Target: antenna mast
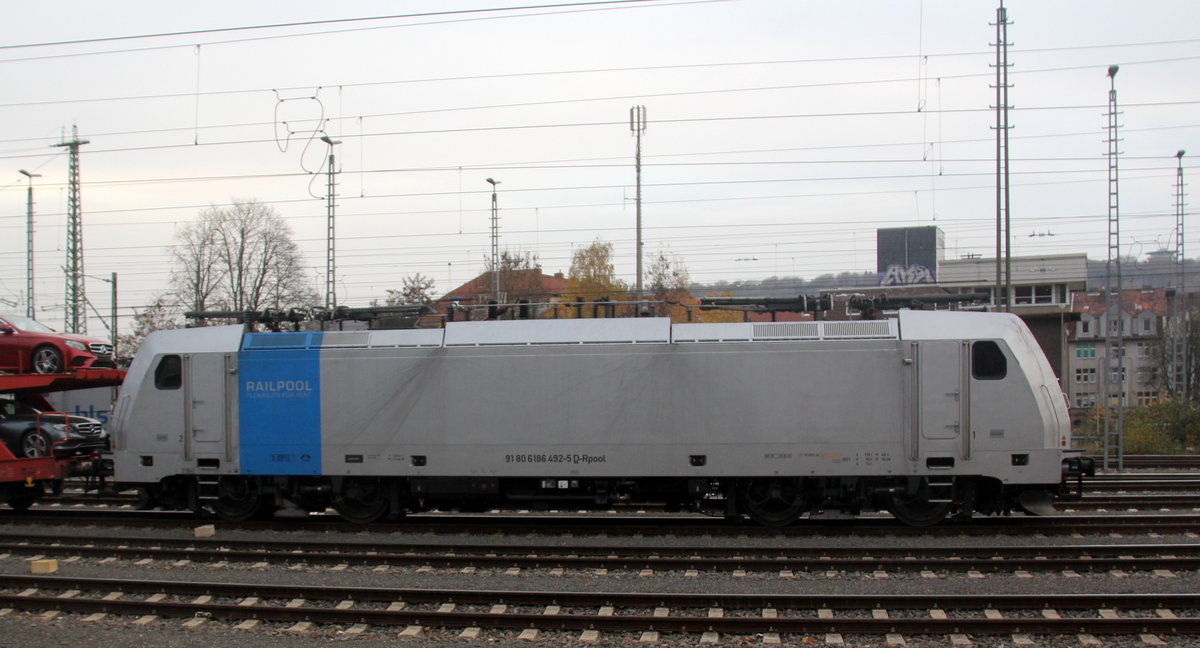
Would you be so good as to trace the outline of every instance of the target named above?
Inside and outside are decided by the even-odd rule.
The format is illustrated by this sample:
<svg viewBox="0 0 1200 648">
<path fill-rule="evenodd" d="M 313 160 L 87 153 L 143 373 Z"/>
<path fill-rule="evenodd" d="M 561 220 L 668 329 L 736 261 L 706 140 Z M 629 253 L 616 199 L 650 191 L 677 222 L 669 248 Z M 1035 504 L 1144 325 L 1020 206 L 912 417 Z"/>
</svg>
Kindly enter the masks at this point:
<svg viewBox="0 0 1200 648">
<path fill-rule="evenodd" d="M 630 128 L 636 140 L 635 160 L 636 178 L 636 285 L 635 289 L 636 300 L 640 302 L 643 297 L 643 252 L 642 229 L 642 194 L 641 171 L 641 147 L 642 135 L 646 127 L 646 111 L 644 106 L 638 105 L 631 108 L 630 117 Z"/>
</svg>

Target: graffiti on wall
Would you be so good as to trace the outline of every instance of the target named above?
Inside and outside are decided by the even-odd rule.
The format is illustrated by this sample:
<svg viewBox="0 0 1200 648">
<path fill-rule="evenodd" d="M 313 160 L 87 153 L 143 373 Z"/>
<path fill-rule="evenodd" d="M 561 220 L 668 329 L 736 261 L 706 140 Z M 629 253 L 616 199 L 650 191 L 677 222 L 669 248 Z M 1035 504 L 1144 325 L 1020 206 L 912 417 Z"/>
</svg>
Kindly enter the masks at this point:
<svg viewBox="0 0 1200 648">
<path fill-rule="evenodd" d="M 933 274 L 926 266 L 919 264 L 912 264 L 907 266 L 895 264 L 887 267 L 880 281 L 880 285 L 904 285 L 926 283 L 936 283 Z"/>
</svg>

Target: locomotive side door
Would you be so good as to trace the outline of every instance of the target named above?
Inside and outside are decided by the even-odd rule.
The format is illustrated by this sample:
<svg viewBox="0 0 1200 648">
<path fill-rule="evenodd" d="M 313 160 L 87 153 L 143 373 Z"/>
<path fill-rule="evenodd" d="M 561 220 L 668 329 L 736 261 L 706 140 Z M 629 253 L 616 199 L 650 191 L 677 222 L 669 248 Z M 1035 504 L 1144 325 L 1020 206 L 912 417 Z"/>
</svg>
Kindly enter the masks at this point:
<svg viewBox="0 0 1200 648">
<path fill-rule="evenodd" d="M 923 454 L 954 458 L 963 449 L 960 436 L 964 427 L 968 398 L 965 381 L 965 361 L 963 345 L 960 341 L 926 340 L 915 344 L 913 371 L 915 371 L 912 409 L 914 413 L 911 458 L 918 461 Z"/>
<path fill-rule="evenodd" d="M 227 437 L 231 416 L 228 392 L 231 359 L 229 354 L 206 353 L 183 355 L 185 429 L 184 433 L 185 458 L 190 460 L 202 456 L 212 457 L 217 454 L 229 460 Z"/>
</svg>

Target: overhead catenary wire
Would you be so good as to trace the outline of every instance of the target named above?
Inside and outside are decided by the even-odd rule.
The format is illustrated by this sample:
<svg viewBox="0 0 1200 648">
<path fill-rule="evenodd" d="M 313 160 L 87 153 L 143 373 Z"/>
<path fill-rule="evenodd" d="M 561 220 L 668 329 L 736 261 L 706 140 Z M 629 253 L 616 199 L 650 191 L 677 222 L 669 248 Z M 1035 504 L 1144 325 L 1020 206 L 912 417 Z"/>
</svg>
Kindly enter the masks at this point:
<svg viewBox="0 0 1200 648">
<path fill-rule="evenodd" d="M 819 62 L 821 60 L 783 60 L 779 61 L 734 62 L 663 66 L 519 73 L 503 73 L 482 77 L 452 77 L 349 83 L 326 83 L 305 87 L 221 90 L 100 97 L 84 97 L 5 103 L 0 103 L 0 108 L 31 107 L 65 104 L 155 100 L 287 92 L 302 92 L 325 88 L 361 88 L 424 83 L 456 82 L 509 77 L 570 75 L 621 72 L 640 72 L 686 68 L 702 69 L 735 66 L 757 66 Z M 924 80 L 919 77 L 897 77 L 895 78 L 829 81 L 753 87 L 679 91 L 577 98 L 401 111 L 359 116 L 367 117 L 404 116 L 447 112 L 550 105 L 600 101 L 610 101 L 724 93 L 845 87 L 849 86 L 906 83 Z M 1080 65 L 1025 69 L 1012 75 L 1019 76 L 1092 69 L 1096 65 Z M 1146 65 L 1197 60 L 1200 56 L 1187 56 L 1131 61 L 1122 64 L 1127 66 Z M 939 80 L 957 80 L 987 78 L 987 73 L 939 74 Z M 228 125 L 231 126 L 254 126 L 259 124 Z M 841 63 L 849 59 L 830 59 Z M 916 108 L 917 113 L 924 110 L 923 105 Z"/>
<path fill-rule="evenodd" d="M 834 176 L 790 178 L 768 178 L 729 180 L 715 180 L 666 183 L 650 183 L 645 186 L 658 188 L 748 184 L 832 182 L 915 179 L 919 180 L 928 177 L 922 173 L 897 175 Z M 126 213 L 202 209 L 228 206 L 233 203 L 210 204 L 206 205 L 193 204 L 189 205 L 129 208 L 106 210 L 91 210 L 89 214 Z M 619 189 L 626 185 L 616 184 L 612 185 L 588 185 L 541 187 L 523 187 L 511 190 L 511 193 L 534 193 L 607 189 Z M 452 191 L 397 193 L 369 197 L 373 199 L 432 197 L 458 195 Z M 1017 172 L 1013 175 L 1026 176 L 1097 173 L 1102 169 L 1069 169 L 1061 170 Z M 728 197 L 714 200 L 747 200 L 777 198 L 797 198 L 805 195 L 789 194 L 780 196 Z M 292 203 L 312 203 L 312 198 L 302 199 L 260 200 L 263 204 L 272 205 Z M 961 177 L 965 178 L 988 176 L 987 172 L 943 174 L 945 178 Z M 579 205 L 553 205 L 539 206 L 540 209 L 561 209 L 598 206 L 595 204 Z M 957 187 L 948 185 L 938 190 L 945 191 L 980 189 L 979 185 Z M 1173 167 L 1144 167 L 1128 169 L 1131 171 L 1170 171 Z M 849 193 L 825 192 L 807 196 L 862 195 L 862 190 Z M 1100 179 L 1046 181 L 1041 184 L 1062 184 L 1066 182 L 1096 182 Z M 662 200 L 650 202 L 704 202 L 710 199 L 699 198 L 678 200 Z M 865 193 L 902 193 L 914 191 L 911 189 L 896 189 Z M 1158 174 L 1151 176 L 1131 176 L 1130 180 L 1166 177 Z M 286 217 L 293 219 L 317 217 L 313 215 L 295 215 Z M 0 220 L 15 218 L 17 216 L 0 216 Z M 487 191 L 473 191 L 468 193 L 483 194 Z M 1025 183 L 1021 186 L 1030 186 L 1038 183 Z M 306 177 L 308 174 L 288 174 Z M 47 213 L 47 216 L 61 214 Z M 120 223 L 126 225 L 136 223 Z"/>
<path fill-rule="evenodd" d="M 137 53 L 191 47 L 197 44 L 210 47 L 215 46 L 356 32 L 409 28 L 443 24 L 533 17 L 538 16 L 630 9 L 636 7 L 665 7 L 726 2 L 731 0 L 593 0 L 595 1 L 555 5 L 501 8 L 490 11 L 526 11 L 530 13 L 514 13 L 510 15 L 493 15 L 462 18 L 450 18 L 392 25 L 346 28 L 342 29 L 206 41 L 199 43 L 192 42 L 110 50 L 96 50 L 80 52 L 29 56 L 9 59 L 0 59 L 0 63 L 21 62 L 103 55 Z M 114 38 L 166 37 L 170 35 L 145 34 L 128 37 L 101 37 Z M 484 9 L 445 12 L 450 16 L 471 11 L 489 11 Z M 71 45 L 66 42 L 47 42 L 43 45 Z M 42 45 L 33 44 L 13 47 L 34 47 Z M 534 11 L 540 8 L 548 9 L 543 12 Z"/>
<path fill-rule="evenodd" d="M 822 159 L 803 159 L 809 156 L 805 154 L 797 154 L 786 160 L 771 160 L 772 155 L 728 151 L 729 147 L 714 146 L 712 151 L 693 151 L 687 152 L 677 149 L 661 157 L 647 157 L 646 164 L 648 168 L 654 167 L 665 173 L 674 170 L 671 179 L 677 180 L 692 174 L 682 172 L 688 169 L 696 170 L 695 176 L 703 177 L 706 170 L 711 169 L 713 176 L 722 175 L 729 176 L 745 183 L 741 185 L 727 184 L 722 185 L 731 189 L 727 192 L 688 191 L 688 195 L 681 195 L 684 191 L 666 191 L 672 187 L 678 187 L 683 190 L 697 185 L 675 184 L 665 182 L 655 186 L 663 191 L 646 203 L 664 207 L 669 205 L 690 206 L 697 206 L 707 203 L 729 205 L 720 207 L 720 211 L 732 214 L 740 212 L 754 210 L 757 216 L 759 212 L 778 211 L 782 213 L 804 208 L 808 204 L 808 199 L 824 196 L 889 196 L 889 194 L 912 193 L 912 188 L 893 187 L 892 182 L 897 185 L 910 184 L 913 180 L 903 178 L 911 169 L 907 166 L 909 161 L 904 159 L 909 152 L 899 148 L 881 148 L 885 147 L 901 147 L 909 145 L 900 141 L 906 132 L 900 131 L 894 142 L 869 141 L 865 138 L 857 142 L 854 137 L 842 137 L 840 142 L 835 142 L 831 145 L 795 148 L 789 149 L 810 153 L 821 150 L 831 150 L 837 148 L 861 152 L 844 156 L 854 157 L 857 161 L 832 159 L 842 154 L 812 155 Z M 173 173 L 169 171 L 165 173 L 125 173 L 108 176 L 111 178 L 100 182 L 88 182 L 86 186 L 90 190 L 98 190 L 112 187 L 113 191 L 97 191 L 88 195 L 99 198 L 92 203 L 88 210 L 89 220 L 88 227 L 102 229 L 107 227 L 110 234 L 119 226 L 138 225 L 145 227 L 155 227 L 155 232 L 170 234 L 168 230 L 156 228 L 172 226 L 165 220 L 187 221 L 194 215 L 183 212 L 202 209 L 210 206 L 203 203 L 203 193 L 208 187 L 199 187 L 195 190 L 184 187 L 182 183 L 193 183 L 216 182 L 222 180 L 233 180 L 242 181 L 243 185 L 230 185 L 230 192 L 236 191 L 235 186 L 249 187 L 254 183 L 252 191 L 257 194 L 261 194 L 262 203 L 279 206 L 284 217 L 291 223 L 296 224 L 297 231 L 305 231 L 311 219 L 315 218 L 304 205 L 312 202 L 304 200 L 283 200 L 289 195 L 285 185 L 289 180 L 289 174 L 262 173 L 263 167 L 258 166 L 231 164 L 220 168 L 212 167 L 217 173 L 209 174 L 204 172 L 210 169 L 201 168 L 187 170 L 180 173 Z M 623 165 L 616 163 L 617 159 L 611 158 L 612 164 L 607 164 L 603 162 L 591 164 L 553 163 L 548 159 L 565 157 L 574 150 L 562 155 L 530 155 L 528 160 L 490 162 L 482 155 L 462 156 L 475 158 L 454 160 L 445 166 L 452 166 L 459 175 L 463 175 L 463 170 L 484 169 L 490 170 L 504 168 L 502 164 L 509 164 L 512 169 L 534 173 L 541 173 L 545 181 L 528 184 L 528 190 L 523 192 L 514 192 L 514 196 L 524 194 L 525 198 L 522 204 L 512 206 L 509 213 L 516 215 L 541 208 L 543 216 L 556 210 L 560 210 L 571 215 L 571 220 L 590 211 L 609 214 L 621 209 L 622 201 L 615 199 L 606 200 L 604 195 L 588 195 L 587 191 L 607 191 L 620 187 L 619 181 L 610 181 L 610 176 L 602 174 L 604 169 L 619 170 Z M 466 192 L 466 198 L 464 202 L 464 192 L 450 190 L 447 183 L 437 181 L 443 169 L 433 165 L 426 167 L 404 163 L 413 161 L 422 162 L 418 157 L 409 159 L 400 159 L 397 164 L 373 164 L 369 169 L 360 163 L 358 168 L 353 171 L 361 176 L 369 176 L 377 178 L 372 184 L 372 195 L 348 200 L 349 209 L 343 211 L 339 209 L 339 217 L 344 213 L 348 220 L 358 219 L 365 222 L 374 217 L 389 217 L 397 219 L 415 219 L 410 222 L 419 223 L 420 214 L 436 215 L 451 212 L 459 214 L 466 214 L 468 218 L 479 211 L 474 209 L 470 192 Z M 635 96 L 639 97 L 644 96 L 665 97 L 722 93 L 736 93 L 740 97 L 750 97 L 752 92 L 769 92 L 775 90 L 785 91 L 799 87 L 812 88 L 815 84 L 779 85 L 746 83 L 744 87 L 722 87 L 730 84 L 715 83 L 706 88 L 664 88 L 675 92 L 654 93 L 647 95 L 619 95 L 615 93 L 608 94 L 600 92 L 593 93 L 598 96 L 567 97 L 550 95 L 545 102 L 505 103 L 501 101 L 489 102 L 478 101 L 472 102 L 447 101 L 445 106 L 434 105 L 421 110 L 422 106 L 414 106 L 414 110 L 394 111 L 390 112 L 372 111 L 376 114 L 349 115 L 344 118 L 361 120 L 365 118 L 373 121 L 367 128 L 357 129 L 349 129 L 362 136 L 358 141 L 362 141 L 373 136 L 372 131 L 385 134 L 398 130 L 402 137 L 418 129 L 402 130 L 393 127 L 399 123 L 399 119 L 423 114 L 436 115 L 475 110 L 482 111 L 493 111 L 515 107 L 526 107 L 551 106 L 590 101 L 603 101 L 610 100 L 614 97 Z M 164 144 L 165 137 L 158 141 L 130 141 L 134 138 L 155 133 L 169 134 L 186 132 L 190 143 L 193 139 L 190 127 L 199 126 L 202 142 L 210 139 L 249 140 L 244 146 L 232 145 L 219 151 L 222 155 L 226 155 L 231 161 L 258 145 L 249 137 L 239 137 L 244 133 L 236 133 L 231 136 L 221 129 L 241 127 L 253 128 L 254 124 L 204 124 L 192 119 L 189 113 L 188 120 L 196 123 L 188 125 L 179 124 L 173 129 L 158 128 L 145 130 L 112 128 L 113 138 L 98 144 L 114 149 L 113 153 L 120 153 L 127 149 L 131 154 L 169 149 L 137 148 L 138 144 Z M 1026 167 L 1027 172 L 1043 172 L 1049 174 L 1040 177 L 1032 175 L 1023 176 L 1024 180 L 1045 179 L 1046 182 L 1021 183 L 1021 187 L 1030 187 L 1074 184 L 1077 180 L 1070 174 L 1077 174 L 1079 186 L 1087 186 L 1082 183 L 1095 182 L 1086 177 L 1095 165 L 1093 160 L 1064 153 L 1056 157 L 1054 150 L 1045 147 L 1047 155 L 1029 155 L 1022 163 L 1033 165 L 1033 168 Z M 964 174 L 956 178 L 951 175 L 946 181 L 951 184 L 964 185 L 960 187 L 949 187 L 948 191 L 972 191 L 967 185 L 975 185 L 968 172 L 974 171 L 981 156 L 975 155 L 974 147 L 963 147 L 956 150 L 947 149 L 943 161 L 952 167 L 949 171 Z M 449 254 L 468 254 L 467 250 L 472 249 L 471 244 L 465 242 L 461 245 L 440 245 L 450 239 L 423 239 L 400 236 L 394 237 L 388 236 L 387 240 L 396 244 L 389 250 L 396 256 L 418 255 L 428 246 L 414 245 L 410 241 L 433 241 L 439 243 L 436 249 L 444 249 Z M 823 191 L 824 188 L 798 186 L 793 187 L 782 184 L 770 187 L 770 183 L 785 183 L 793 181 L 797 176 L 808 174 L 815 177 L 809 182 L 820 182 L 831 184 L 840 178 L 848 182 L 861 183 L 864 187 L 856 187 L 842 191 L 838 191 L 841 187 L 834 185 Z M 346 238 L 347 242 L 358 241 L 367 251 L 358 256 L 354 253 L 348 253 L 346 263 L 360 263 L 364 261 L 373 261 L 371 254 L 387 254 L 387 245 L 375 245 L 372 239 L 377 237 L 363 237 L 362 239 Z M 663 237 L 691 246 L 700 244 L 699 238 L 691 235 L 697 230 L 681 229 L 672 230 L 668 229 L 658 231 Z M 948 216 L 938 218 L 938 223 L 955 223 L 963 228 L 959 237 L 956 233 L 956 238 L 967 238 L 978 235 L 978 225 L 972 223 L 969 218 L 953 218 Z M 572 182 L 565 174 L 557 175 L 549 172 L 558 169 L 586 171 L 591 170 L 601 171 L 593 178 L 604 182 Z M 103 199 L 120 194 L 115 188 L 136 188 L 146 187 L 151 190 L 144 192 L 144 198 L 134 201 L 113 201 Z M 951 113 L 946 113 L 948 123 L 954 123 L 954 130 L 948 132 L 953 136 L 958 136 L 958 140 L 939 140 L 949 146 L 953 141 L 968 142 L 975 138 L 963 137 L 970 134 L 958 126 L 961 120 L 951 117 Z M 1158 126 L 1144 131 L 1148 133 L 1158 133 L 1173 137 L 1168 129 L 1181 129 L 1195 128 L 1195 125 L 1186 125 L 1174 123 L 1165 127 L 1160 120 Z M 1026 214 L 1035 222 L 1049 222 L 1042 219 L 1054 215 L 1054 208 L 1048 205 L 1039 207 L 1031 213 Z M 422 200 L 426 198 L 434 199 L 446 196 L 457 196 L 458 205 L 458 209 L 440 210 L 434 208 L 445 203 L 434 200 Z M 858 232 L 860 242 L 868 237 L 869 229 L 859 223 L 866 222 L 856 218 L 853 222 L 847 223 L 846 227 Z M 1147 98 L 1152 99 L 1188 99 L 1186 88 L 1177 88 L 1178 92 L 1158 94 Z M 563 243 L 552 240 L 547 243 L 549 252 L 554 256 L 546 258 L 563 259 Z M 1064 242 L 1072 243 L 1078 241 L 1086 243 L 1085 234 L 1075 233 L 1046 243 L 1060 244 Z M 581 233 L 592 231 L 608 236 L 613 236 L 615 240 L 625 242 L 619 235 L 620 228 L 616 228 L 610 233 L 604 228 L 584 228 Z M 1157 167 L 1152 156 L 1145 156 L 1146 165 L 1152 169 L 1146 171 L 1146 181 L 1154 182 Z M 474 223 L 468 222 L 466 227 L 449 228 L 465 238 L 475 235 Z M 98 255 L 102 250 L 113 259 L 120 257 L 122 248 L 115 246 L 97 247 Z M 694 247 L 688 247 L 689 254 L 697 254 L 697 261 L 720 257 L 715 252 L 711 255 Z M 872 163 L 875 167 L 852 171 L 843 170 L 847 164 Z M 307 254 L 314 239 L 306 234 L 297 238 Z M 866 79 L 850 82 L 856 84 L 881 83 L 895 83 L 894 79 Z M 1042 137 L 1058 137 L 1065 136 L 1062 132 L 1039 134 L 1034 130 L 1026 130 L 1024 134 Z M 848 131 L 853 130 L 854 117 L 848 113 L 837 126 L 845 125 Z M 560 237 L 556 232 L 565 232 L 563 228 L 552 227 L 540 229 L 548 237 Z M 377 151 L 383 148 L 395 146 L 396 140 L 379 139 L 380 145 L 371 147 Z M 1144 56 L 1167 65 L 1170 60 L 1186 60 L 1193 57 L 1182 57 L 1171 59 L 1164 57 Z M 1079 134 L 1066 136 L 1089 137 L 1095 138 L 1096 134 L 1095 130 L 1086 131 L 1081 124 Z M 53 209 L 47 209 L 46 227 L 55 227 L 54 222 L 55 214 Z M 730 112 L 713 110 L 700 117 L 712 117 L 729 116 Z M 403 83 L 420 83 L 422 79 L 405 79 L 397 81 L 386 81 L 377 82 L 382 84 Z M 457 131 L 453 129 L 430 130 L 432 134 L 463 132 L 475 133 L 480 131 Z M 429 191 L 412 191 L 420 183 L 424 183 L 429 180 Z M 696 120 L 697 129 L 720 122 Z M 406 177 L 398 175 L 394 181 L 390 178 L 383 179 L 386 174 L 424 174 L 419 176 L 413 175 Z M 768 237 L 750 234 L 748 238 L 738 240 L 761 241 Z M 716 240 L 728 239 L 735 230 L 729 228 L 724 235 L 713 235 L 720 237 Z M 756 147 L 752 145 L 744 147 L 748 150 L 761 151 L 772 150 L 762 146 Z M 890 159 L 865 160 L 876 152 Z M 484 79 L 484 76 L 462 75 L 458 79 Z M 1077 121 L 1081 122 L 1090 118 L 1081 109 Z M 554 118 L 548 120 L 535 118 L 528 121 L 545 123 L 558 120 Z M 1093 66 L 1063 66 L 1057 69 L 1079 69 Z M 863 117 L 863 124 L 877 121 L 874 116 Z M 205 86 L 212 87 L 207 77 L 208 71 L 208 61 L 206 57 L 206 71 Z M 1175 110 L 1170 104 L 1162 104 L 1162 111 Z M 984 56 L 989 52 L 964 53 L 971 56 Z M 140 252 L 151 255 L 155 248 L 148 247 Z M 114 157 L 101 162 L 114 164 L 119 160 Z M 1049 48 L 1053 51 L 1059 51 L 1084 48 Z M 14 143 L 24 141 L 39 143 L 37 139 L 13 140 Z M 842 249 L 838 246 L 825 245 L 825 249 L 830 250 Z M 429 160 L 436 163 L 443 163 L 448 156 L 442 156 L 443 159 Z M 135 205 L 135 209 L 120 209 L 126 204 Z M 197 93 L 180 93 L 186 97 L 196 97 Z M 666 69 L 678 66 L 649 66 L 655 68 Z M 404 264 L 403 268 L 418 268 L 418 265 Z M 979 74 L 963 75 L 963 78 L 984 76 Z M 125 133 L 119 141 L 114 136 L 119 132 Z M 456 278 L 458 275 L 459 261 L 455 260 Z M 1049 101 L 1045 103 L 1071 103 L 1070 99 L 1060 102 Z M 817 169 L 815 165 L 827 165 L 831 168 Z M 503 160 L 504 155 L 486 155 Z M 830 258 L 823 255 L 813 254 L 814 258 Z M 574 191 L 579 195 L 554 192 Z M 562 74 L 555 71 L 547 71 L 543 74 Z M 499 118 L 492 118 L 497 123 L 507 121 Z M 876 105 L 849 106 L 851 107 L 876 107 Z M 154 160 L 154 156 L 146 155 L 143 159 Z M 1026 119 L 1022 126 L 1028 127 L 1030 120 Z M 1047 70 L 1055 69 L 1054 65 L 1046 65 Z M 408 179 L 420 178 L 409 185 Z M 742 65 L 731 60 L 728 65 Z M 395 204 L 388 205 L 387 200 L 394 200 Z M 604 160 L 603 156 L 588 159 Z M 1184 40 L 1188 44 L 1200 41 Z M 501 75 L 496 78 L 516 78 Z M 1179 120 L 1178 115 L 1167 119 Z M 1069 147 L 1063 146 L 1062 151 L 1069 151 Z M 173 196 L 177 187 L 179 197 Z M 218 200 L 223 201 L 226 195 L 221 195 Z M 743 159 L 729 159 L 739 155 Z M 1034 249 L 1032 245 L 1026 245 L 1026 249 Z M 134 106 L 139 109 L 149 104 Z M 330 83 L 329 87 L 343 85 Z M 355 87 L 368 87 L 368 83 Z M 260 90 L 247 90 L 243 92 L 256 92 Z M 118 96 L 109 100 L 122 100 Z M 1047 143 L 1060 141 L 1047 139 Z M 0 214 L 0 218 L 5 218 L 8 214 Z M 562 121 L 572 121 L 569 116 Z M 515 123 L 519 120 L 510 119 L 509 122 Z M 587 119 L 578 119 L 574 121 L 583 122 Z M 1159 110 L 1148 107 L 1143 110 Z M 750 144 L 761 144 L 766 142 L 753 142 Z M 758 182 L 758 188 L 750 182 Z M 357 282 L 351 282 L 352 285 L 362 285 Z M 521 231 L 515 229 L 512 233 L 516 234 Z M 449 123 L 444 125 L 453 126 L 458 124 Z M 1093 46 L 1100 49 L 1108 46 Z M 954 75 L 945 75 L 948 80 Z M 903 122 L 910 126 L 912 121 Z M 929 78 L 938 75 L 930 73 Z M 1182 135 L 1188 131 L 1179 130 Z M 245 173 L 238 173 L 245 167 Z M 700 184 L 714 184 L 701 181 Z M 808 168 L 815 169 L 809 174 Z M 564 234 L 565 237 L 578 235 Z M 434 142 L 434 137 L 426 141 Z M 1124 44 L 1130 47 L 1137 44 Z M 861 60 L 866 57 L 853 57 Z M 913 135 L 910 129 L 906 134 Z M 722 267 L 731 265 L 725 262 Z M 443 125 L 433 122 L 434 126 Z M 259 122 L 259 125 L 271 123 Z M 93 151 L 88 155 L 97 155 Z M 48 182 L 46 186 L 55 186 Z M 939 194 L 943 190 L 939 185 Z M 231 118 L 230 122 L 239 121 Z M 805 233 L 812 233 L 809 228 Z M 809 268 L 818 267 L 810 264 Z M 423 126 L 427 125 L 413 120 Z M 1133 162 L 1131 157 L 1126 161 Z M 781 150 L 789 150 L 781 146 Z M 906 56 L 911 60 L 911 54 Z M 1147 229 L 1153 231 L 1153 226 Z M 418 228 L 408 228 L 414 231 Z M 843 60 L 850 61 L 851 57 Z M 123 156 L 119 161 L 124 162 Z M 187 150 L 180 146 L 180 150 Z M 382 158 L 375 158 L 377 162 Z M 767 113 L 769 109 L 761 112 Z M 246 155 L 247 161 L 251 159 Z M 784 155 L 778 157 L 790 157 Z M 93 133 L 88 134 L 95 137 Z M 586 153 L 591 151 L 580 151 Z M 1171 41 L 1177 43 L 1181 41 Z"/>
<path fill-rule="evenodd" d="M 125 41 L 225 33 L 337 24 L 357 23 L 442 16 L 480 14 L 517 11 L 609 5 L 623 5 L 653 3 L 662 3 L 664 0 L 589 0 L 580 2 L 519 5 L 471 9 L 463 9 L 330 19 L 222 27 L 87 38 L 67 40 L 0 45 L 0 51 Z"/>
<path fill-rule="evenodd" d="M 541 130 L 565 128 L 586 128 L 609 127 L 625 124 L 621 121 L 593 121 L 589 122 L 539 123 L 471 127 L 445 128 L 393 131 L 346 135 L 346 139 L 426 135 L 461 134 L 526 130 Z M 878 110 L 874 111 L 858 111 L 811 113 L 664 118 L 656 121 L 662 125 L 730 122 L 737 121 L 769 121 L 794 119 L 891 117 L 920 115 L 912 110 Z M 97 149 L 90 151 L 89 155 L 135 152 L 269 143 L 275 140 L 263 138 L 193 143 L 185 143 Z M 1090 104 L 1046 106 L 1020 108 L 1018 112 L 1083 110 L 1103 108 L 1103 106 Z M 1124 105 L 1125 109 L 1139 108 L 1188 106 L 1200 104 L 1200 100 L 1133 103 Z M 986 108 L 941 109 L 941 114 L 981 114 L 990 111 Z M 6 155 L 0 159 L 24 159 L 22 155 Z"/>
</svg>

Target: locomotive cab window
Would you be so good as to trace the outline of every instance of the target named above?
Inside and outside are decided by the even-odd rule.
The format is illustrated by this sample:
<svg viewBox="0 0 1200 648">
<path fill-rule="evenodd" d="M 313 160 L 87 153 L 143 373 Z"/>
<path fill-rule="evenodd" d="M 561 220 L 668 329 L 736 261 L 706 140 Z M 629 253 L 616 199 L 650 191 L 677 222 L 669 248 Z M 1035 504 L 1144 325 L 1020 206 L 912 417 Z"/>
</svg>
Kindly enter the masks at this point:
<svg viewBox="0 0 1200 648">
<path fill-rule="evenodd" d="M 1005 378 L 1007 371 L 1007 359 L 999 345 L 993 341 L 980 341 L 972 343 L 972 374 L 975 379 L 984 380 L 999 380 Z"/>
<path fill-rule="evenodd" d="M 155 370 L 154 378 L 156 388 L 162 390 L 167 390 L 180 389 L 182 382 L 182 364 L 180 355 L 166 355 L 161 358 Z"/>
</svg>

